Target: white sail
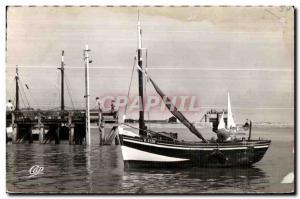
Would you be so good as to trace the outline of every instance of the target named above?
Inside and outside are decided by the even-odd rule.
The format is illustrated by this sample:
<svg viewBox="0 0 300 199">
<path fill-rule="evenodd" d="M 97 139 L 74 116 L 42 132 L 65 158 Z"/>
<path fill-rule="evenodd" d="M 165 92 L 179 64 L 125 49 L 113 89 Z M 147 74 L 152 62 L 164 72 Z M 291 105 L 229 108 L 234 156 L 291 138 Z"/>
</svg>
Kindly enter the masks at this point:
<svg viewBox="0 0 300 199">
<path fill-rule="evenodd" d="M 231 107 L 230 96 L 229 91 L 228 94 L 228 101 L 227 116 L 227 129 L 234 128 L 236 128 L 236 125 L 233 118 Z"/>
<path fill-rule="evenodd" d="M 220 119 L 218 126 L 218 130 L 223 129 L 225 129 L 224 114 L 224 111 Z"/>
</svg>

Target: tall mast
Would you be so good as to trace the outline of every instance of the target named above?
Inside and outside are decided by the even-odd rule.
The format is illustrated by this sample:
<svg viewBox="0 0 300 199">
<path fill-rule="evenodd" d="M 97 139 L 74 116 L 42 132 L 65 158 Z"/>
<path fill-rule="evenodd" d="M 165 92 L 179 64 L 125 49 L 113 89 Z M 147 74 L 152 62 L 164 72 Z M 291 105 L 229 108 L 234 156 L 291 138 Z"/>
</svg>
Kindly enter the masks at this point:
<svg viewBox="0 0 300 199">
<path fill-rule="evenodd" d="M 19 84 L 18 80 L 19 81 L 18 66 L 17 64 L 16 66 L 16 72 L 15 76 L 16 90 L 16 95 L 15 93 L 16 101 L 15 110 L 19 110 Z"/>
<path fill-rule="evenodd" d="M 64 100 L 64 64 L 65 66 L 64 61 L 64 50 L 62 50 L 61 62 L 61 66 L 62 67 L 58 68 L 61 72 L 61 110 L 64 110 L 65 109 Z"/>
<path fill-rule="evenodd" d="M 139 94 L 139 101 L 140 99 L 139 106 L 140 104 L 139 109 L 139 135 L 143 136 L 146 134 L 145 131 L 143 131 L 145 128 L 144 116 L 144 112 L 143 93 L 143 74 L 139 69 L 138 72 L 138 76 Z M 139 12 L 138 14 L 138 22 L 137 26 L 138 40 L 138 45 L 137 56 L 138 64 L 141 69 L 143 69 L 142 58 L 142 44 L 141 35 L 142 33 L 140 25 L 139 16 Z"/>
<path fill-rule="evenodd" d="M 85 70 L 85 90 L 86 108 L 86 145 L 90 145 L 91 141 L 90 136 L 90 113 L 89 96 L 90 96 L 89 91 L 89 63 L 91 63 L 90 59 L 89 61 L 89 56 L 88 52 L 91 50 L 87 47 L 89 46 L 87 44 L 84 51 Z"/>
</svg>

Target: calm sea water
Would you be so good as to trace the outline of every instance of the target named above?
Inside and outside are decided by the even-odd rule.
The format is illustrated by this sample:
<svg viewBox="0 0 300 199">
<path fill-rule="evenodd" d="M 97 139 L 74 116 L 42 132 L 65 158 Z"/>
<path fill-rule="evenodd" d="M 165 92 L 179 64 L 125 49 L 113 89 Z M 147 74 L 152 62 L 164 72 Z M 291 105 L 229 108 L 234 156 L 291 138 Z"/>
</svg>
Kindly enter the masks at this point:
<svg viewBox="0 0 300 199">
<path fill-rule="evenodd" d="M 84 146 L 67 145 L 67 143 L 58 145 L 51 144 L 41 145 L 37 143 L 33 144 L 7 144 L 6 150 L 7 188 L 8 192 L 37 193 L 142 193 L 146 194 L 151 193 L 228 193 L 269 192 L 292 192 L 294 189 L 294 183 L 282 184 L 281 181 L 289 173 L 294 171 L 294 156 L 293 152 L 294 142 L 294 128 L 253 128 L 253 137 L 262 137 L 272 139 L 272 143 L 270 148 L 263 159 L 252 167 L 236 169 L 224 168 L 217 169 L 213 168 L 198 168 L 161 170 L 157 169 L 141 169 L 125 171 L 124 170 L 120 146 L 104 146 L 100 147 L 98 144 L 98 134 L 95 128 L 92 137 L 93 143 L 89 150 Z M 44 173 L 33 177 L 29 177 L 29 170 L 34 165 L 44 166 Z"/>
</svg>

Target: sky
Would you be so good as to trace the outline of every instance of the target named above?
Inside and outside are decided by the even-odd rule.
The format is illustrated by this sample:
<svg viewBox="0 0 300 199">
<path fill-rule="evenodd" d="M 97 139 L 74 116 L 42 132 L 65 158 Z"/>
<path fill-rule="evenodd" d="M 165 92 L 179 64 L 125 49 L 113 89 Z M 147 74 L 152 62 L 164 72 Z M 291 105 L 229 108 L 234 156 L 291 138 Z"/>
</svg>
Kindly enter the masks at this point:
<svg viewBox="0 0 300 199">
<path fill-rule="evenodd" d="M 50 109 L 59 106 L 60 72 L 56 69 L 60 66 L 61 56 L 61 50 L 65 51 L 66 84 L 67 90 L 65 94 L 67 106 L 84 107 L 84 72 L 83 49 L 87 43 L 91 49 L 90 80 L 91 104 L 93 105 L 96 96 L 119 95 L 127 96 L 134 57 L 136 53 L 137 43 L 137 14 L 139 9 L 141 23 L 143 47 L 147 49 L 147 64 L 149 73 L 154 80 L 166 94 L 172 96 L 179 95 L 196 96 L 197 104 L 200 108 L 199 112 L 187 112 L 183 113 L 190 119 L 196 121 L 200 119 L 206 111 L 212 108 L 225 109 L 227 105 L 227 92 L 230 92 L 232 109 L 236 121 L 243 121 L 248 118 L 258 122 L 294 122 L 294 11 L 292 7 L 135 7 L 8 7 L 7 12 L 7 18 L 6 91 L 7 99 L 14 99 L 14 82 L 15 66 L 19 64 L 19 71 L 23 86 L 21 107 L 25 105 L 25 93 L 31 106 L 35 108 Z M 150 114 L 151 119 L 164 119 L 170 117 L 170 113 L 153 110 Z M 137 75 L 135 71 L 131 92 L 131 96 L 137 95 Z M 146 92 L 150 95 L 156 95 L 152 87 L 148 84 Z M 137 118 L 137 112 L 130 112 L 128 117 Z M 24 87 L 25 82 L 29 86 L 29 91 Z M 145 53 L 143 59 L 146 60 Z"/>
</svg>

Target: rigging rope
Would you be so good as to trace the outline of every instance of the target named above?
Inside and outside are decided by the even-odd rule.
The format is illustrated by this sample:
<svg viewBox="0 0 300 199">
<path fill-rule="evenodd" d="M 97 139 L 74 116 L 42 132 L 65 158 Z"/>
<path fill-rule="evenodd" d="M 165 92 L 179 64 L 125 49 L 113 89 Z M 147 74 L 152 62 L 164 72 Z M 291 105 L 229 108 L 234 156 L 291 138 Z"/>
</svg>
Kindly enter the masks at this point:
<svg viewBox="0 0 300 199">
<path fill-rule="evenodd" d="M 146 107 L 149 106 L 148 101 L 147 88 L 148 76 L 145 76 L 146 80 L 144 82 L 145 93 L 146 99 Z M 146 48 L 146 56 L 145 54 L 146 58 L 145 71 L 146 74 L 148 74 L 148 66 L 147 51 L 148 51 Z M 149 129 L 150 127 L 150 111 L 149 109 L 147 111 L 148 123 Z"/>
<path fill-rule="evenodd" d="M 136 62 L 136 57 L 135 55 L 132 69 L 130 82 L 128 91 L 127 95 L 127 99 L 128 99 L 126 104 L 125 107 L 124 115 L 126 115 L 127 111 L 128 104 L 129 98 L 131 87 L 133 77 L 134 73 L 134 70 Z"/>
<path fill-rule="evenodd" d="M 29 101 L 33 102 L 34 104 L 38 104 L 34 102 L 36 101 L 34 100 L 33 99 L 31 96 L 30 90 L 28 86 L 25 82 L 23 76 L 19 74 L 19 79 L 21 82 L 21 86 L 24 88 L 22 88 L 27 101 L 29 108 L 30 106 L 30 105 Z M 27 90 L 27 91 L 29 95 L 29 99 L 31 100 L 28 100 L 25 90 Z M 25 87 L 28 89 L 26 89 L 22 86 L 24 86 L 25 84 Z"/>
<path fill-rule="evenodd" d="M 22 91 L 23 92 L 25 100 L 27 103 L 28 107 L 30 107 L 30 104 L 25 91 L 24 87 L 23 83 L 24 84 L 23 80 L 20 78 L 19 79 L 21 83 L 22 84 L 19 84 L 21 89 L 20 90 L 21 92 L 19 93 L 21 94 Z"/>
<path fill-rule="evenodd" d="M 65 75 L 66 79 L 66 84 L 68 93 L 72 106 L 73 110 L 75 110 L 75 106 L 73 101 L 70 87 L 70 83 L 68 78 L 67 75 Z"/>
<path fill-rule="evenodd" d="M 23 97 L 21 93 L 21 91 L 19 94 L 21 101 L 23 105 L 23 107 L 26 107 L 24 101 Z M 20 106 L 19 108 L 21 108 Z"/>
</svg>

